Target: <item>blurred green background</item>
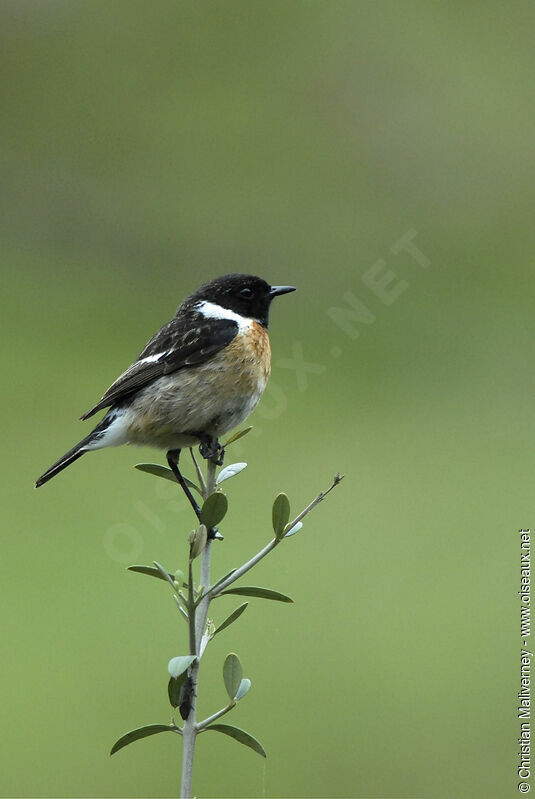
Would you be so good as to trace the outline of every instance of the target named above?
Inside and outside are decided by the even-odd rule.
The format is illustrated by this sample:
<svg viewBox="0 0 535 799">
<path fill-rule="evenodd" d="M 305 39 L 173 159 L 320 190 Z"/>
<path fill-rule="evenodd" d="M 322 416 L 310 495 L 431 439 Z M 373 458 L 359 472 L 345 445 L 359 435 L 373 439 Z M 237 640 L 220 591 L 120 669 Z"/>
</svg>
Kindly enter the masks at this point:
<svg viewBox="0 0 535 799">
<path fill-rule="evenodd" d="M 226 701 L 220 670 L 226 652 L 237 651 L 254 688 L 229 720 L 258 736 L 268 752 L 267 762 L 222 735 L 199 739 L 194 789 L 202 797 L 511 797 L 517 794 L 516 694 L 519 688 L 519 528 L 533 522 L 534 384 L 533 372 L 534 10 L 531 2 L 234 2 L 4 0 L 0 6 L 2 48 L 1 215 L 4 376 L 2 618 L 4 660 L 0 789 L 2 796 L 169 797 L 178 795 L 180 755 L 176 738 L 158 735 L 108 757 L 112 741 L 134 726 L 168 720 L 167 659 L 186 650 L 185 630 L 163 585 L 124 570 L 133 561 L 183 567 L 191 514 L 172 486 L 132 470 L 132 464 L 164 455 L 126 448 L 92 454 L 37 492 L 32 481 L 90 429 L 78 420 L 187 295 L 206 279 L 230 271 L 247 271 L 300 289 L 274 305 L 271 322 L 273 369 L 271 387 L 251 420 L 256 430 L 228 457 L 249 462 L 248 471 L 227 484 L 230 507 L 214 557 L 215 575 L 241 563 L 269 540 L 271 499 L 284 489 L 297 513 L 340 470 L 346 480 L 307 521 L 304 530 L 263 562 L 249 581 L 291 593 L 295 606 L 253 601 L 243 619 L 214 641 L 204 663 L 199 703 L 204 716 Z M 367 309 L 349 329 L 332 310 L 358 301 Z M 373 271 L 398 296 L 386 303 L 369 284 Z M 411 234 L 422 256 L 395 245 Z M 219 621 L 239 602 L 221 600 Z"/>
</svg>

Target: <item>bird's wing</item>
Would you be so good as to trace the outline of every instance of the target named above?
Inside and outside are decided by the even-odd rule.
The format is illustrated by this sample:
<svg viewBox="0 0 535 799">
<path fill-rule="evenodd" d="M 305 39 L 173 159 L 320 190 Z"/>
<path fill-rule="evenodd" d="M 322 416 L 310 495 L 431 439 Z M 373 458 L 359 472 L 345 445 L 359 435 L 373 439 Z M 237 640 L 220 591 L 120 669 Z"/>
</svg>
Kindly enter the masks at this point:
<svg viewBox="0 0 535 799">
<path fill-rule="evenodd" d="M 204 318 L 199 314 L 195 320 L 190 317 L 185 319 L 175 318 L 161 329 L 147 344 L 137 359 L 108 389 L 99 402 L 80 418 L 86 419 L 102 409 L 110 406 L 132 394 L 158 378 L 183 368 L 195 366 L 203 363 L 230 343 L 238 332 L 238 323 L 229 319 Z"/>
</svg>

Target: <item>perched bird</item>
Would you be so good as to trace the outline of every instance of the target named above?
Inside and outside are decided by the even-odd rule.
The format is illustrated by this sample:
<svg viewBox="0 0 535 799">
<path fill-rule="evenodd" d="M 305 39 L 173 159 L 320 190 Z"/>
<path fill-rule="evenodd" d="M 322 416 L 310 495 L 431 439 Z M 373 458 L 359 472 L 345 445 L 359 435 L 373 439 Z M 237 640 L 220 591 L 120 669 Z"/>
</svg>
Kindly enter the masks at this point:
<svg viewBox="0 0 535 799">
<path fill-rule="evenodd" d="M 111 385 L 98 403 L 81 417 L 86 420 L 101 409 L 110 408 L 91 432 L 48 469 L 35 483 L 38 488 L 88 451 L 128 443 L 151 446 L 167 451 L 167 459 L 182 487 L 187 488 L 177 467 L 180 450 L 200 443 L 201 454 L 219 463 L 223 458 L 219 437 L 246 419 L 259 401 L 269 377 L 271 353 L 267 330 L 270 305 L 274 297 L 296 290 L 291 286 L 271 286 L 261 278 L 245 274 L 230 274 L 215 279 L 203 285 L 180 305 L 174 318 L 152 337 L 133 364 Z"/>
</svg>

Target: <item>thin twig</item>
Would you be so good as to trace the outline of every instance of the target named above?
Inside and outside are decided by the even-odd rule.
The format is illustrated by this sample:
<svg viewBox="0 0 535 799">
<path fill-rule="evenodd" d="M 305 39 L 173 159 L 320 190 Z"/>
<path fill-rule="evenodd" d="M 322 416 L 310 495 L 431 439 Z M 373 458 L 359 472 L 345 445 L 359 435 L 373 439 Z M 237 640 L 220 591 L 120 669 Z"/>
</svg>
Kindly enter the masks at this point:
<svg viewBox="0 0 535 799">
<path fill-rule="evenodd" d="M 194 453 L 193 448 L 190 448 L 190 452 L 195 468 L 198 480 L 199 480 L 199 484 L 203 498 L 206 498 L 206 483 L 202 472 L 195 457 Z"/>
<path fill-rule="evenodd" d="M 210 724 L 231 710 L 237 705 L 236 701 L 232 701 L 224 708 L 213 714 L 197 724 L 197 731 L 199 732 L 206 728 Z"/>
<path fill-rule="evenodd" d="M 221 594 L 224 590 L 247 572 L 277 546 L 284 539 L 284 535 L 280 540 L 275 538 L 246 563 L 237 569 L 225 580 L 216 584 L 205 592 L 205 597 L 215 598 Z M 330 487 L 326 490 L 322 492 L 291 522 L 287 526 L 289 530 L 315 508 L 328 494 L 332 489 L 340 483 L 343 478 L 339 473 L 334 478 Z"/>
<path fill-rule="evenodd" d="M 187 799 L 192 796 L 193 768 L 197 730 L 196 715 L 196 699 L 203 633 L 206 621 L 210 597 L 205 594 L 196 607 L 194 601 L 192 568 L 190 560 L 189 579 L 189 595 L 192 599 L 189 610 L 190 634 L 190 645 L 192 638 L 192 629 L 195 648 L 192 654 L 196 654 L 197 658 L 189 669 L 189 676 L 192 682 L 192 699 L 190 711 L 183 727 L 183 743 L 181 789 L 180 796 Z M 200 584 L 208 586 L 210 583 L 210 567 L 212 542 L 209 538 L 201 555 Z M 200 484 L 204 500 L 215 490 L 216 465 L 208 461 L 207 468 L 207 479 Z"/>
<path fill-rule="evenodd" d="M 182 607 L 180 603 L 180 601 L 177 595 L 175 593 L 174 598 L 178 609 L 185 621 L 189 624 L 188 616 L 184 609 Z"/>
<path fill-rule="evenodd" d="M 193 763 L 194 759 L 196 736 L 216 720 L 228 712 L 235 706 L 236 702 L 232 701 L 224 708 L 200 722 L 196 723 L 196 692 L 201 658 L 210 637 L 205 631 L 208 610 L 210 602 L 255 565 L 283 540 L 284 536 L 272 540 L 245 564 L 231 573 L 226 579 L 216 581 L 212 587 L 206 590 L 196 605 L 193 590 L 192 564 L 190 560 L 189 569 L 188 603 L 190 634 L 190 652 L 198 656 L 188 671 L 192 684 L 192 697 L 191 708 L 182 730 L 183 740 L 182 775 L 180 796 L 189 798 L 192 794 Z M 200 470 L 194 456 L 191 452 L 201 487 L 204 500 L 216 489 L 216 466 L 210 460 L 207 464 L 207 477 L 205 482 L 200 474 Z M 210 565 L 212 540 L 208 539 L 201 555 L 200 586 L 210 586 Z M 286 528 L 289 530 L 315 508 L 343 478 L 337 473 L 330 488 L 320 493 Z"/>
<path fill-rule="evenodd" d="M 305 517 L 309 513 L 340 483 L 344 476 L 337 473 L 333 479 L 331 486 L 326 490 L 322 492 L 291 522 L 287 526 L 288 530 L 289 530 Z"/>
<path fill-rule="evenodd" d="M 224 581 L 220 582 L 215 593 L 212 593 L 212 588 L 205 592 L 205 596 L 212 598 L 219 596 L 221 592 L 247 572 L 280 543 L 282 539 L 274 539 L 241 567 L 237 569 Z"/>
<path fill-rule="evenodd" d="M 209 604 L 211 598 L 205 592 L 195 611 L 196 623 L 196 632 L 197 640 L 200 642 L 205 627 Z M 201 556 L 200 581 L 201 586 L 206 587 L 210 585 L 210 576 L 212 539 L 208 539 Z M 210 461 L 207 462 L 206 497 L 214 492 L 216 485 L 216 465 Z M 200 655 L 200 651 L 196 653 Z"/>
<path fill-rule="evenodd" d="M 189 635 L 190 655 L 197 655 L 196 644 L 195 610 L 195 603 L 193 579 L 192 568 L 192 559 L 190 554 L 189 563 L 189 568 L 188 601 L 187 605 L 188 609 Z"/>
</svg>

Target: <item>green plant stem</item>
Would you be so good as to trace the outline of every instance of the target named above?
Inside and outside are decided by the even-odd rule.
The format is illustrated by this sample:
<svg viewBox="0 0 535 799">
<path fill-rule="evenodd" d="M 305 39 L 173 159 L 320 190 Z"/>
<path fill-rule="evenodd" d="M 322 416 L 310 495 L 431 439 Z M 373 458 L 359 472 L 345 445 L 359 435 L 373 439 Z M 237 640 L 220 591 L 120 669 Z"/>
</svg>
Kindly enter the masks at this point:
<svg viewBox="0 0 535 799">
<path fill-rule="evenodd" d="M 231 701 L 228 705 L 212 715 L 197 724 L 198 733 L 204 729 L 219 718 L 226 714 L 236 706 L 236 701 Z"/>
<path fill-rule="evenodd" d="M 187 613 L 185 612 L 180 603 L 180 601 L 177 595 L 175 593 L 174 597 L 177 607 L 182 617 L 189 626 L 189 621 Z"/>
<path fill-rule="evenodd" d="M 210 573 L 212 542 L 209 538 L 201 555 L 200 584 L 205 591 L 196 606 L 193 590 L 192 564 L 190 560 L 189 575 L 188 602 L 190 637 L 190 653 L 198 656 L 188 671 L 192 682 L 192 703 L 190 713 L 182 729 L 183 749 L 181 791 L 181 799 L 191 799 L 194 755 L 197 734 L 206 729 L 209 725 L 232 709 L 237 702 L 231 702 L 224 708 L 200 722 L 196 722 L 196 704 L 198 679 L 201 659 L 209 636 L 203 635 L 205 628 L 210 602 L 224 590 L 247 572 L 284 540 L 284 536 L 271 541 L 247 562 L 222 581 L 216 582 L 212 588 L 207 588 L 210 584 Z M 341 480 L 341 476 L 337 474 L 329 488 L 322 492 L 284 528 L 289 530 L 316 507 Z M 200 480 L 204 500 L 216 489 L 216 466 L 209 461 L 207 467 L 207 480 Z M 193 460 L 199 472 L 195 459 L 192 452 Z"/>
<path fill-rule="evenodd" d="M 279 539 L 275 538 L 270 542 L 246 563 L 237 569 L 223 581 L 214 585 L 215 593 L 212 587 L 206 591 L 205 597 L 212 599 L 218 596 L 233 583 L 247 572 L 278 545 L 284 540 L 284 535 Z M 336 474 L 331 485 L 327 490 L 322 492 L 302 511 L 285 527 L 289 530 L 315 508 L 328 494 L 332 489 L 340 483 L 343 478 L 340 474 Z"/>
<path fill-rule="evenodd" d="M 196 709 L 197 691 L 200 663 L 202 655 L 201 648 L 204 629 L 211 597 L 205 594 L 196 607 L 194 600 L 192 566 L 190 561 L 188 597 L 189 603 L 190 653 L 198 655 L 189 671 L 189 676 L 192 682 L 192 702 L 190 711 L 182 729 L 183 747 L 181 787 L 180 792 L 181 799 L 191 799 L 192 789 L 193 769 L 196 739 L 199 728 L 196 721 Z M 201 555 L 200 585 L 210 586 L 210 575 L 212 540 L 209 539 Z M 215 490 L 216 470 L 216 465 L 208 461 L 206 482 L 201 482 L 203 496 L 204 500 Z"/>
<path fill-rule="evenodd" d="M 196 609 L 195 617 L 196 623 L 196 636 L 199 646 L 198 656 L 201 657 L 200 645 L 207 617 L 209 604 L 212 598 L 205 592 Z M 208 539 L 201 556 L 200 581 L 200 585 L 206 587 L 210 586 L 210 574 L 211 562 L 212 540 Z M 208 461 L 205 494 L 204 499 L 214 492 L 216 485 L 216 466 L 210 461 Z"/>
<path fill-rule="evenodd" d="M 197 735 L 196 725 L 194 717 L 195 701 L 195 697 L 193 697 L 192 707 L 188 718 L 183 727 L 182 734 L 183 745 L 182 752 L 182 773 L 180 793 L 181 799 L 190 799 L 192 795 L 192 782 L 196 735 Z"/>
<path fill-rule="evenodd" d="M 237 569 L 225 580 L 218 585 L 215 594 L 210 590 L 207 591 L 205 596 L 207 596 L 211 599 L 220 595 L 222 591 L 242 576 L 254 566 L 280 543 L 282 539 L 274 539 L 262 549 L 245 564 Z"/>
<path fill-rule="evenodd" d="M 193 461 L 202 495 L 204 499 L 207 497 L 206 491 L 206 483 L 202 472 L 199 466 L 192 448 L 190 448 L 190 453 Z"/>
<path fill-rule="evenodd" d="M 189 580 L 188 585 L 188 597 L 187 604 L 189 627 L 189 636 L 190 654 L 193 655 L 197 654 L 196 639 L 195 616 L 195 602 L 193 578 L 192 561 L 190 556 L 188 571 L 189 572 L 188 577 Z"/>
</svg>

